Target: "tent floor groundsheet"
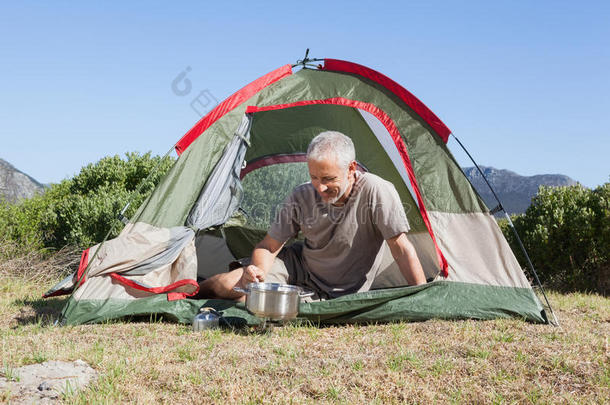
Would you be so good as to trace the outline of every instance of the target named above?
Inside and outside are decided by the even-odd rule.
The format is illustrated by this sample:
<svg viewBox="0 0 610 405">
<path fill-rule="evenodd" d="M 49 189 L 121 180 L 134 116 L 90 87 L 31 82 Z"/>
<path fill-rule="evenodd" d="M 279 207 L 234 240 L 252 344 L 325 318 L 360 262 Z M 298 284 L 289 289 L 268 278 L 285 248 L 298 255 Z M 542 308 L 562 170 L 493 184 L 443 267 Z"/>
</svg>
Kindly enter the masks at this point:
<svg viewBox="0 0 610 405">
<path fill-rule="evenodd" d="M 320 325 L 329 324 L 367 323 L 404 321 L 421 321 L 429 319 L 490 319 L 515 317 L 537 323 L 548 323 L 547 317 L 532 289 L 525 288 L 494 286 L 445 281 L 437 281 L 420 286 L 386 289 L 348 295 L 331 300 L 301 304 L 298 319 Z M 244 303 L 226 300 L 208 299 L 199 300 L 187 299 L 168 301 L 166 293 L 134 300 L 120 300 L 114 299 L 69 301 L 65 313 L 65 324 L 72 325 L 103 322 L 112 319 L 135 316 L 153 316 L 166 318 L 180 323 L 189 324 L 201 307 L 212 307 L 219 311 L 233 326 L 260 324 L 261 320 L 246 311 Z"/>
</svg>

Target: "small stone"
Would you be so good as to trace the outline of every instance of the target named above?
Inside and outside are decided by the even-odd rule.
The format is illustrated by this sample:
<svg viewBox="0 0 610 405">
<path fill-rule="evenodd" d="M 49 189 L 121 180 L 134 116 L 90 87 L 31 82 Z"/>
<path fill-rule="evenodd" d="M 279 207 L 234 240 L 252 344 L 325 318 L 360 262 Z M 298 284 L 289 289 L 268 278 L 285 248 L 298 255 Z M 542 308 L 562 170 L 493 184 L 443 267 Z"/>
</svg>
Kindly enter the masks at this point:
<svg viewBox="0 0 610 405">
<path fill-rule="evenodd" d="M 44 381 L 38 386 L 38 390 L 41 391 L 50 390 L 51 388 L 50 384 L 46 381 Z"/>
<path fill-rule="evenodd" d="M 86 362 L 80 359 L 78 359 L 73 362 L 75 366 L 87 367 L 89 366 Z"/>
</svg>

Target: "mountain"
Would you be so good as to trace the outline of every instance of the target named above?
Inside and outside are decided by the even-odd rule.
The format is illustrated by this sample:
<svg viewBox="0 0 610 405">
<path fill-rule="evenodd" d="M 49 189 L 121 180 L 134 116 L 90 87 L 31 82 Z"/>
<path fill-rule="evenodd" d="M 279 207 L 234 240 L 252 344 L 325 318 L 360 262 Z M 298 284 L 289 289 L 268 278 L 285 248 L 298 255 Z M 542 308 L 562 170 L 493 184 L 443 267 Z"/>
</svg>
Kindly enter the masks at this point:
<svg viewBox="0 0 610 405">
<path fill-rule="evenodd" d="M 15 202 L 22 199 L 27 199 L 44 190 L 44 186 L 31 177 L 15 168 L 11 164 L 0 158 L 0 200 L 4 199 L 10 202 Z"/>
<path fill-rule="evenodd" d="M 531 202 L 532 197 L 536 195 L 540 185 L 551 186 L 569 186 L 579 184 L 568 176 L 557 174 L 548 174 L 529 176 L 523 176 L 508 170 L 497 169 L 492 167 L 480 166 L 485 176 L 497 194 L 505 209 L 510 214 L 524 213 L 529 206 Z M 491 210 L 498 205 L 495 198 L 476 167 L 464 167 L 462 169 L 486 204 Z"/>
</svg>

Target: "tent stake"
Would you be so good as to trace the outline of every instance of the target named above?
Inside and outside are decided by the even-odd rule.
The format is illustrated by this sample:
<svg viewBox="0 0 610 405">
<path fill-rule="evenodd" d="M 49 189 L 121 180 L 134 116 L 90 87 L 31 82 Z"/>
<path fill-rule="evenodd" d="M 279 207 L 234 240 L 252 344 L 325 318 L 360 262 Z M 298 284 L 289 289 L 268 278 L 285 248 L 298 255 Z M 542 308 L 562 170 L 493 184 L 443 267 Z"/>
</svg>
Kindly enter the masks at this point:
<svg viewBox="0 0 610 405">
<path fill-rule="evenodd" d="M 482 177 L 492 193 L 498 204 L 498 206 L 492 210 L 496 212 L 500 210 L 504 212 L 504 214 L 508 221 L 509 225 L 513 232 L 520 247 L 526 259 L 528 267 L 531 271 L 540 289 L 545 301 L 554 320 L 555 321 L 550 323 L 558 327 L 560 326 L 559 322 L 555 314 L 549 301 L 535 269 L 516 229 L 509 215 L 504 208 L 500 200 L 495 191 L 487 179 L 485 175 L 471 155 L 465 147 L 455 135 L 451 133 L 453 137 L 468 156 Z"/>
</svg>

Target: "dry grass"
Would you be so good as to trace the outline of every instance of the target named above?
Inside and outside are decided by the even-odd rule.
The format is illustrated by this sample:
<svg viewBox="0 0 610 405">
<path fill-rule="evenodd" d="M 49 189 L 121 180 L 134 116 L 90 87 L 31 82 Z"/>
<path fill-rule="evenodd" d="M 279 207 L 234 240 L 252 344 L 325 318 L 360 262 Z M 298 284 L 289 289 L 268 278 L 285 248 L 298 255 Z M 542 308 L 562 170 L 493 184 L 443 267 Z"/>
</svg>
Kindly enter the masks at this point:
<svg viewBox="0 0 610 405">
<path fill-rule="evenodd" d="M 306 325 L 278 327 L 270 333 L 237 333 L 219 330 L 195 334 L 188 326 L 168 323 L 111 323 L 73 327 L 54 327 L 50 322 L 57 315 L 64 301 L 60 299 L 40 300 L 40 295 L 48 286 L 14 278 L 0 280 L 0 356 L 4 370 L 47 360 L 85 360 L 101 373 L 101 378 L 84 392 L 63 398 L 66 403 L 159 403 L 403 403 L 605 403 L 610 397 L 610 378 L 608 340 L 610 333 L 610 307 L 608 298 L 595 295 L 573 294 L 568 295 L 550 294 L 562 324 L 561 328 L 530 324 L 517 320 L 475 321 L 440 321 L 318 328 Z M 11 398 L 9 393 L 0 393 L 0 400 Z"/>
<path fill-rule="evenodd" d="M 13 279 L 34 284 L 49 284 L 68 275 L 78 267 L 81 252 L 73 248 L 67 247 L 53 254 L 40 249 L 34 248 L 28 249 L 18 245 L 17 243 L 11 240 L 4 240 L 0 239 L 0 279 Z"/>
</svg>

